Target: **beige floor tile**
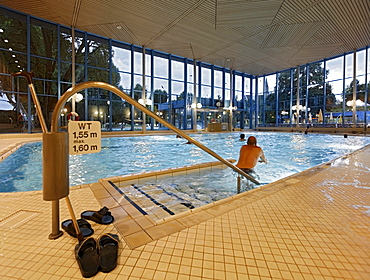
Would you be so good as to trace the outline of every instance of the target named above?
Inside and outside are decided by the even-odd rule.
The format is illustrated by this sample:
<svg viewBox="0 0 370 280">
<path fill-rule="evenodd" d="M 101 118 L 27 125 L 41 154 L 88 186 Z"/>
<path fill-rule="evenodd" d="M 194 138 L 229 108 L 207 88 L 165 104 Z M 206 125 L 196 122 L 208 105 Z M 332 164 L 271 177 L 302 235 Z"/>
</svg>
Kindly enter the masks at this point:
<svg viewBox="0 0 370 280">
<path fill-rule="evenodd" d="M 106 185 L 107 190 L 99 183 L 72 188 L 69 196 L 77 216 L 84 210 L 98 209 L 103 205 L 108 205 L 116 220 L 115 224 L 107 226 L 91 223 L 96 237 L 106 232 L 118 233 L 122 236 L 119 254 L 119 266 L 109 274 L 98 273 L 93 279 L 238 279 L 370 279 L 370 251 L 368 230 L 370 226 L 368 215 L 370 200 L 369 192 L 370 184 L 370 147 L 349 156 L 345 164 L 339 161 L 334 165 L 326 165 L 314 172 L 309 172 L 276 184 L 271 184 L 208 206 L 203 209 L 172 217 L 156 224 L 143 215 L 114 188 Z M 48 240 L 51 229 L 51 203 L 43 201 L 41 191 L 0 195 L 0 279 L 83 279 L 76 263 L 73 251 L 78 240 L 65 233 L 57 240 Z M 38 214 L 18 221 L 15 227 L 5 225 L 9 216 L 30 211 Z M 61 220 L 69 219 L 69 212 L 63 198 L 60 202 Z M 95 199 L 96 194 L 101 199 L 100 203 Z"/>
</svg>

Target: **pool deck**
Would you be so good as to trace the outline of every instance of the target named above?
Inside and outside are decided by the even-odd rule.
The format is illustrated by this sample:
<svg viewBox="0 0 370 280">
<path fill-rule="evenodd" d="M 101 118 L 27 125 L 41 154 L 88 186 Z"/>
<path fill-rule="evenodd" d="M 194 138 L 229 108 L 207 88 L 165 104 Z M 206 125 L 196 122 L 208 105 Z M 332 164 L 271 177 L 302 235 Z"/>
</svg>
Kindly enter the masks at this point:
<svg viewBox="0 0 370 280">
<path fill-rule="evenodd" d="M 197 210 L 197 215 L 187 214 L 173 218 L 170 224 L 152 222 L 150 232 L 136 231 L 137 224 L 143 218 L 133 211 L 130 221 L 127 215 L 117 212 L 119 200 L 109 205 L 116 218 L 115 224 L 105 226 L 91 222 L 95 238 L 105 233 L 118 233 L 121 237 L 117 268 L 109 273 L 99 273 L 91 279 L 167 279 L 239 279 L 370 279 L 370 146 L 351 154 L 290 177 L 219 202 L 216 206 Z M 74 250 L 77 240 L 65 233 L 57 240 L 48 240 L 51 229 L 51 203 L 43 200 L 41 191 L 20 193 L 0 193 L 0 279 L 83 279 L 74 257 Z M 115 198 L 113 194 L 101 196 L 102 190 L 95 184 L 72 187 L 69 196 L 76 214 L 86 210 L 98 210 L 107 198 Z M 40 140 L 37 136 L 25 137 L 18 135 L 8 139 L 0 138 L 0 155 L 14 151 L 20 142 Z M 60 202 L 61 220 L 69 219 L 68 208 L 63 198 Z M 129 246 L 121 232 L 131 235 L 139 241 L 138 246 Z M 157 237 L 144 243 L 142 234 Z"/>
</svg>

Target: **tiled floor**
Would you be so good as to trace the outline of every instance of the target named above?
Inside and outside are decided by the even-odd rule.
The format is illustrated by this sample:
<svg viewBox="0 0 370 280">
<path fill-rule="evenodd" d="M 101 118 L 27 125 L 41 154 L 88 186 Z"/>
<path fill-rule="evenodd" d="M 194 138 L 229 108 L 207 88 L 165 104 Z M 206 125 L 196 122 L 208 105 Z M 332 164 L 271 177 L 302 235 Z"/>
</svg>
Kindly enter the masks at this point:
<svg viewBox="0 0 370 280">
<path fill-rule="evenodd" d="M 239 279 L 370 279 L 370 147 L 348 156 L 297 175 L 223 201 L 214 206 L 195 211 L 198 215 L 193 217 L 184 215 L 171 219 L 182 226 L 174 228 L 170 224 L 153 222 L 153 226 L 145 234 L 154 238 L 132 250 L 121 235 L 119 266 L 110 273 L 99 273 L 92 279 Z M 42 192 L 0 194 L 0 279 L 82 279 L 73 252 L 77 240 L 66 234 L 56 240 L 48 240 L 51 229 L 51 203 L 42 200 Z M 76 215 L 85 210 L 98 210 L 100 206 L 89 186 L 73 187 L 70 196 Z M 138 240 L 146 238 L 142 231 L 136 231 L 136 219 L 142 218 L 136 213 L 131 221 L 117 217 L 116 225 L 103 226 L 92 222 L 95 238 L 106 232 L 118 233 L 119 223 Z M 64 198 L 60 203 L 61 221 L 70 217 Z M 9 150 L 8 146 L 21 138 L 8 142 L 0 138 L 0 153 Z"/>
</svg>

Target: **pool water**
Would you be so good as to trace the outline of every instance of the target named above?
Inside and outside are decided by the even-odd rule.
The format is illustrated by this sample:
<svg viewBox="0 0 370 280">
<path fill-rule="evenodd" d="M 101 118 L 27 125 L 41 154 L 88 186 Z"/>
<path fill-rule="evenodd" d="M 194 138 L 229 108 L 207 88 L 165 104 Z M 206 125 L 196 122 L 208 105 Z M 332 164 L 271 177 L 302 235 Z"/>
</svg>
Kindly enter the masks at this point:
<svg viewBox="0 0 370 280">
<path fill-rule="evenodd" d="M 119 137 L 102 139 L 102 149 L 100 153 L 70 156 L 70 186 L 96 182 L 101 178 L 181 166 L 217 160 L 193 144 L 186 144 L 186 140 L 170 135 L 163 136 Z M 263 149 L 269 164 L 259 164 L 255 169 L 261 183 L 269 183 L 299 172 L 360 148 L 370 143 L 370 138 L 357 136 L 345 138 L 338 135 L 304 134 L 257 132 L 252 133 L 257 137 L 258 145 Z M 42 144 L 38 142 L 24 145 L 14 153 L 0 163 L 0 192 L 15 192 L 37 190 L 42 189 Z M 191 136 L 218 154 L 225 159 L 238 159 L 240 147 L 246 142 L 239 141 L 239 133 L 222 133 L 218 134 L 196 134 Z M 230 175 L 226 175 L 226 181 L 232 181 L 235 186 L 234 177 L 229 179 Z M 246 138 L 250 135 L 246 133 Z"/>
<path fill-rule="evenodd" d="M 196 208 L 206 204 L 220 200 L 237 194 L 237 173 L 230 168 L 225 169 L 205 170 L 197 173 L 196 172 L 181 176 L 168 177 L 157 180 L 155 179 L 144 179 L 138 184 L 134 185 L 135 189 L 140 191 L 140 193 L 131 191 L 127 186 L 123 187 L 122 191 L 126 193 L 134 201 L 140 200 L 145 196 L 155 199 L 158 204 L 165 205 L 172 212 L 176 214 L 186 210 Z M 241 192 L 251 189 L 257 186 L 244 178 L 241 182 Z M 143 209 L 149 213 L 156 207 L 150 204 L 143 204 Z"/>
</svg>

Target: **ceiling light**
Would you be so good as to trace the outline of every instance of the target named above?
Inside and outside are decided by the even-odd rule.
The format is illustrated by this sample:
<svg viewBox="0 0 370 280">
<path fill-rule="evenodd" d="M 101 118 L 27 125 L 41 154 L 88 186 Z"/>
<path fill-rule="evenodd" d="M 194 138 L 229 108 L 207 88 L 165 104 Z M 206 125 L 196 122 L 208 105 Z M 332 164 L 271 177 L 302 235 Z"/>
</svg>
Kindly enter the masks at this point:
<svg viewBox="0 0 370 280">
<path fill-rule="evenodd" d="M 122 29 L 122 26 L 118 25 L 117 28 L 118 29 Z"/>
</svg>

